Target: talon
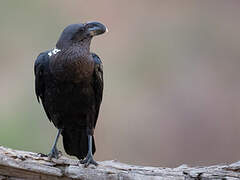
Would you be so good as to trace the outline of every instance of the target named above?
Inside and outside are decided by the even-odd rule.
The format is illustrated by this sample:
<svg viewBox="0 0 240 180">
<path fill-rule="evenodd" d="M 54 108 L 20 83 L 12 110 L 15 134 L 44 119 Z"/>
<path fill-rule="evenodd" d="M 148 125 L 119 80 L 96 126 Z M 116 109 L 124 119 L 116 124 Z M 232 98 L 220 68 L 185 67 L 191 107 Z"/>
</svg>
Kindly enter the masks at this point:
<svg viewBox="0 0 240 180">
<path fill-rule="evenodd" d="M 91 163 L 92 164 L 96 166 L 99 164 L 94 160 L 92 155 L 88 154 L 85 159 L 81 160 L 80 161 L 81 164 L 84 164 L 84 167 L 88 167 Z"/>
<path fill-rule="evenodd" d="M 93 159 L 92 148 L 92 136 L 90 135 L 88 135 L 88 152 L 86 157 L 82 160 L 80 160 L 80 163 L 85 165 L 84 166 L 84 167 L 88 167 L 91 163 L 92 164 L 96 166 L 99 164 Z"/>
<path fill-rule="evenodd" d="M 85 164 L 87 162 L 86 159 L 83 159 L 79 161 L 80 163 L 81 164 Z"/>
<path fill-rule="evenodd" d="M 99 164 L 92 158 L 90 159 L 89 159 L 87 163 L 84 164 L 84 167 L 88 167 L 91 163 L 92 164 L 96 166 Z"/>
<path fill-rule="evenodd" d="M 61 156 L 61 152 L 60 151 L 59 152 L 57 148 L 53 148 L 49 154 L 48 155 L 48 156 L 51 161 L 52 158 L 56 158 L 57 159 Z"/>
<path fill-rule="evenodd" d="M 86 164 L 90 158 L 90 154 L 87 154 L 87 155 L 84 159 L 80 160 L 81 165 L 82 164 Z"/>
<path fill-rule="evenodd" d="M 62 130 L 63 129 L 59 129 L 56 137 L 51 151 L 48 155 L 48 158 L 51 160 L 53 158 L 59 159 L 58 158 L 63 154 L 59 151 L 58 151 L 57 147 L 56 147 L 58 139 L 59 139 L 59 135 L 61 134 Z"/>
</svg>

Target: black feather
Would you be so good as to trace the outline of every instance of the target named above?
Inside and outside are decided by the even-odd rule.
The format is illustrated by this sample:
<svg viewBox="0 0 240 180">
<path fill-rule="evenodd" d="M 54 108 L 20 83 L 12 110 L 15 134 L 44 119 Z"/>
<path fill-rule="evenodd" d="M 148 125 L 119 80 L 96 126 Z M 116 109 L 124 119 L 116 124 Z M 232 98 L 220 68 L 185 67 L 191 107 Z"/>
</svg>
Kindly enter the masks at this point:
<svg viewBox="0 0 240 180">
<path fill-rule="evenodd" d="M 45 99 L 44 97 L 47 80 L 49 73 L 49 59 L 48 52 L 50 51 L 46 51 L 44 52 L 39 54 L 39 55 L 36 60 L 34 65 L 35 81 L 35 93 L 37 97 L 38 102 L 40 103 L 40 98 L 42 103 L 42 104 L 44 108 L 46 114 L 49 120 L 51 121 L 51 118 L 49 113 L 45 104 Z"/>
<path fill-rule="evenodd" d="M 64 148 L 67 154 L 76 156 L 80 159 L 84 158 L 88 152 L 88 135 L 93 136 L 102 100 L 103 90 L 103 74 L 102 63 L 99 57 L 94 53 L 90 53 L 90 43 L 93 36 L 104 33 L 106 29 L 102 24 L 95 22 L 84 24 L 74 24 L 67 27 L 61 35 L 57 43 L 57 49 L 41 53 L 37 58 L 34 65 L 35 81 L 35 90 L 38 101 L 41 99 L 42 104 L 49 120 L 59 129 L 62 129 L 62 132 Z M 93 137 L 92 148 L 93 154 L 96 149 L 94 139 Z"/>
</svg>

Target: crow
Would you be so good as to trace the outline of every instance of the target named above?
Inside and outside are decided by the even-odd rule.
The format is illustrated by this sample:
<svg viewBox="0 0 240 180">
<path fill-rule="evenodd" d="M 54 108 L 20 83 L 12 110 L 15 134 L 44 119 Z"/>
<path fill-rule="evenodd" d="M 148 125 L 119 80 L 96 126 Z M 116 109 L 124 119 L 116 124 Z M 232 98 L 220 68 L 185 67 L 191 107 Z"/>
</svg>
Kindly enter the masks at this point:
<svg viewBox="0 0 240 180">
<path fill-rule="evenodd" d="M 87 23 L 71 24 L 64 29 L 56 45 L 56 48 L 40 53 L 34 64 L 35 84 L 35 91 L 38 102 L 41 102 L 48 118 L 58 130 L 58 132 L 52 148 L 49 154 L 48 153 L 49 158 L 59 158 L 59 152 L 57 148 L 57 144 L 60 134 L 62 135 L 64 148 L 67 154 L 75 156 L 79 159 L 81 163 L 87 166 L 90 164 L 98 165 L 93 156 L 96 150 L 94 138 L 94 131 L 97 121 L 103 93 L 103 69 L 102 62 L 96 53 L 90 53 L 90 44 L 93 37 L 105 33 L 107 29 L 104 25 L 98 22 L 89 22 Z"/>
</svg>

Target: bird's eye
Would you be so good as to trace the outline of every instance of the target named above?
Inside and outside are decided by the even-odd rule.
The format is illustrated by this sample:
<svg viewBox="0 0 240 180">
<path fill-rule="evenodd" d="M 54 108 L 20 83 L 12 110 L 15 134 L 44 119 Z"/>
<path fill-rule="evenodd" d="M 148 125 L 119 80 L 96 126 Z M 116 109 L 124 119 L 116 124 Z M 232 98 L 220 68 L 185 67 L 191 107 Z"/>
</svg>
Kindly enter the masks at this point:
<svg viewBox="0 0 240 180">
<path fill-rule="evenodd" d="M 83 28 L 79 28 L 73 35 L 71 39 L 72 40 L 77 40 L 81 39 L 82 35 L 83 37 L 84 29 Z"/>
</svg>

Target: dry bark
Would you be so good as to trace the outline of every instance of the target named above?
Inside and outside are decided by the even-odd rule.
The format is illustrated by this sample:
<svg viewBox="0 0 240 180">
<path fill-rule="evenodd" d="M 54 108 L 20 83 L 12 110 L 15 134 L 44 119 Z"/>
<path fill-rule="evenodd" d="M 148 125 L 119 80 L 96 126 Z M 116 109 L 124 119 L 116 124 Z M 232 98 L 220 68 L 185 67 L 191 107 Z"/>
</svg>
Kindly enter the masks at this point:
<svg viewBox="0 0 240 180">
<path fill-rule="evenodd" d="M 23 180 L 27 179 L 42 180 L 71 180 L 75 179 L 88 180 L 156 180 L 160 179 L 169 180 L 187 180 L 194 179 L 198 180 L 203 179 L 229 179 L 234 180 L 240 179 L 240 162 L 234 163 L 229 165 L 225 164 L 203 167 L 190 167 L 186 165 L 182 165 L 176 168 L 151 167 L 131 165 L 118 162 L 113 160 L 109 161 L 97 162 L 100 164 L 96 167 L 91 165 L 87 168 L 84 168 L 83 165 L 79 164 L 77 160 L 70 159 L 62 156 L 60 159 L 55 159 L 49 160 L 48 158 L 37 153 L 15 150 L 0 146 L 0 180 L 10 179 L 11 180 Z"/>
</svg>

